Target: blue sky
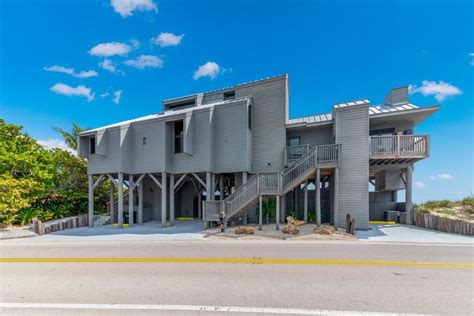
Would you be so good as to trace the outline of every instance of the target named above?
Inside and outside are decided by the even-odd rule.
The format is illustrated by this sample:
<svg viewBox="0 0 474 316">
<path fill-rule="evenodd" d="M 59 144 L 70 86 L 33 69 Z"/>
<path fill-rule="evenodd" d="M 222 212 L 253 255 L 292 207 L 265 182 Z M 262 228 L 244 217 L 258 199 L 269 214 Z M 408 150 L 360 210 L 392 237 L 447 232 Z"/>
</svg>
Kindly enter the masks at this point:
<svg viewBox="0 0 474 316">
<path fill-rule="evenodd" d="M 473 192 L 473 133 L 474 42 L 473 1 L 201 1 L 110 0 L 68 1 L 44 1 L 2 0 L 0 4 L 0 116 L 9 122 L 24 126 L 25 130 L 36 139 L 59 145 L 59 137 L 50 127 L 69 128 L 73 121 L 84 127 L 95 127 L 160 111 L 162 99 L 213 89 L 288 72 L 290 80 L 290 117 L 331 112 L 332 103 L 367 97 L 374 104 L 382 102 L 385 95 L 394 86 L 415 85 L 410 101 L 419 106 L 441 104 L 441 110 L 420 125 L 415 132 L 431 134 L 431 158 L 416 164 L 414 198 L 418 202 L 429 199 L 460 198 Z"/>
</svg>

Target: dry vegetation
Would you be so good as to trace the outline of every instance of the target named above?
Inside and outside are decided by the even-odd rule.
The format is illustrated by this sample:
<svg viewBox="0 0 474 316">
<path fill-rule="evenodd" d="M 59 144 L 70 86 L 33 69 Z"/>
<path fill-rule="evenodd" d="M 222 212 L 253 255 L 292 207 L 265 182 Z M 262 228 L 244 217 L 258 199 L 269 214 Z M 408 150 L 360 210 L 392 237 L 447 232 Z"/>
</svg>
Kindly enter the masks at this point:
<svg viewBox="0 0 474 316">
<path fill-rule="evenodd" d="M 420 212 L 458 220 L 462 220 L 470 223 L 474 223 L 474 196 L 469 196 L 460 201 L 441 200 L 439 201 L 427 201 L 427 202 L 417 206 L 417 208 Z"/>
</svg>

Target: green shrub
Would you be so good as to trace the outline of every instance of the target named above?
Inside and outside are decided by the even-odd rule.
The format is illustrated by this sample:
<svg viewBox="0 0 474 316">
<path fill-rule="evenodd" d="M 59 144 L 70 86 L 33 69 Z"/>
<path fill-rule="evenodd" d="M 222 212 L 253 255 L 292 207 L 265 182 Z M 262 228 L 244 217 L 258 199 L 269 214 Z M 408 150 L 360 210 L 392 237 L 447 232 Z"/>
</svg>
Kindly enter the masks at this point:
<svg viewBox="0 0 474 316">
<path fill-rule="evenodd" d="M 448 200 L 444 199 L 446 200 L 432 201 L 428 201 L 420 205 L 421 208 L 428 210 L 432 210 L 438 208 L 445 208 L 450 207 L 452 206 L 452 202 Z"/>
</svg>

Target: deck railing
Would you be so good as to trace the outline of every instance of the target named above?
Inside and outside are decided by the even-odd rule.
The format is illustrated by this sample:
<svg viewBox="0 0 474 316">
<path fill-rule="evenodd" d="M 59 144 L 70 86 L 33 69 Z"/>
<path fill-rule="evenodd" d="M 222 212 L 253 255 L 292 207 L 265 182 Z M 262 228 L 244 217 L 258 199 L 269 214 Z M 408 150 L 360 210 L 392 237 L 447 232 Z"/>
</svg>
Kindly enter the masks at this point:
<svg viewBox="0 0 474 316">
<path fill-rule="evenodd" d="M 302 144 L 304 145 L 290 146 L 285 147 L 285 165 L 287 165 L 297 160 L 309 151 L 314 147 L 308 144 Z"/>
<path fill-rule="evenodd" d="M 369 141 L 369 155 L 371 159 L 408 158 L 424 158 L 429 156 L 429 137 L 426 135 L 390 135 L 386 136 L 370 136 Z"/>
</svg>

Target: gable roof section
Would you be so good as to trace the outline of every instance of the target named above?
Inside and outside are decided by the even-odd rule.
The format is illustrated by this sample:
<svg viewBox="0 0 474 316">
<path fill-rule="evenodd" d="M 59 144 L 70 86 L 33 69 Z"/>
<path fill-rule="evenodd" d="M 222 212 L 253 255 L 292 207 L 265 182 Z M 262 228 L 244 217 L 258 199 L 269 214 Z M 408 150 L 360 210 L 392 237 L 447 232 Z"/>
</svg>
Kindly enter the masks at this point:
<svg viewBox="0 0 474 316">
<path fill-rule="evenodd" d="M 236 99 L 219 101 L 215 102 L 187 108 L 174 110 L 169 110 L 163 111 L 159 113 L 145 116 L 112 124 L 94 129 L 88 130 L 80 133 L 79 135 L 87 135 L 96 132 L 96 131 L 124 126 L 134 123 L 158 120 L 175 116 L 179 116 L 187 113 L 188 112 L 196 111 L 213 107 L 247 100 L 247 101 L 251 99 L 251 96 L 245 96 L 247 97 L 234 98 Z"/>
</svg>

